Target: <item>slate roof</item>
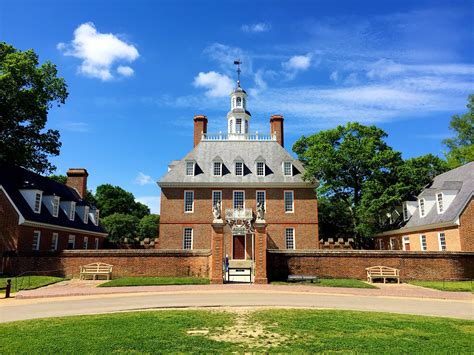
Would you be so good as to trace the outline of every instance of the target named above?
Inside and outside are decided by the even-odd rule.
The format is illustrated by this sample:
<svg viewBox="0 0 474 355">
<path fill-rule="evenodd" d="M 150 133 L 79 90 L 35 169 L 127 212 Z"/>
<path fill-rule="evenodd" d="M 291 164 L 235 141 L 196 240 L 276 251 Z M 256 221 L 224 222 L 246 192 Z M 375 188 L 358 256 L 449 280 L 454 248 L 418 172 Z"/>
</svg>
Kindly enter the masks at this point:
<svg viewBox="0 0 474 355">
<path fill-rule="evenodd" d="M 245 187 L 251 185 L 273 186 L 280 185 L 291 187 L 314 187 L 316 183 L 303 181 L 302 176 L 304 172 L 303 164 L 295 159 L 276 141 L 255 141 L 243 140 L 241 141 L 202 141 L 189 153 L 166 173 L 159 181 L 160 187 L 202 185 L 211 186 L 228 185 Z M 213 161 L 217 159 L 223 161 L 223 176 L 212 176 Z M 265 160 L 266 174 L 263 178 L 256 175 L 256 161 L 261 158 Z M 185 161 L 196 161 L 195 176 L 185 176 Z M 293 165 L 293 176 L 287 176 L 283 175 L 282 163 L 286 161 L 291 161 Z M 234 170 L 235 160 L 244 161 L 244 176 L 236 176 Z"/>
<path fill-rule="evenodd" d="M 76 190 L 65 185 L 54 181 L 48 178 L 32 172 L 23 168 L 4 163 L 0 163 L 0 184 L 6 192 L 18 210 L 27 221 L 50 224 L 62 227 L 72 228 L 86 231 L 106 234 L 106 232 L 100 224 L 97 226 L 92 222 L 90 218 L 87 224 L 83 223 L 82 218 L 76 213 L 74 220 L 72 222 L 60 207 L 58 217 L 54 217 L 49 211 L 47 207 L 42 203 L 40 214 L 34 212 L 21 193 L 20 189 L 35 189 L 43 191 L 43 196 L 50 195 L 55 195 L 60 197 L 60 202 L 69 201 L 75 201 L 77 207 L 86 205 L 93 207 L 86 201 L 81 198 Z"/>
</svg>

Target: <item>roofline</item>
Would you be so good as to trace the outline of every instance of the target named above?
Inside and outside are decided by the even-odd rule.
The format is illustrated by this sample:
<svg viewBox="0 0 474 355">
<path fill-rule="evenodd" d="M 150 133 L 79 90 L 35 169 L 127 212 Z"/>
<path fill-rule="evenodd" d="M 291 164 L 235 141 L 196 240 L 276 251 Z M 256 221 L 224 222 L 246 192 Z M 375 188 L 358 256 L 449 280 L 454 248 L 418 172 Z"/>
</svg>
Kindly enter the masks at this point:
<svg viewBox="0 0 474 355">
<path fill-rule="evenodd" d="M 107 233 L 98 232 L 86 230 L 74 228 L 66 227 L 58 225 L 51 224 L 33 221 L 27 220 L 26 219 L 22 225 L 24 226 L 39 227 L 53 229 L 57 229 L 68 232 L 73 232 L 87 234 L 106 237 L 109 234 Z"/>
<path fill-rule="evenodd" d="M 384 232 L 374 235 L 374 237 L 386 236 L 395 235 L 413 232 L 425 230 L 430 229 L 434 229 L 450 227 L 457 227 L 460 225 L 459 224 L 453 221 L 449 221 L 447 222 L 438 223 L 416 226 L 410 227 L 397 229 Z"/>
<path fill-rule="evenodd" d="M 474 192 L 473 190 L 469 196 L 468 194 L 468 196 L 464 202 L 462 206 L 459 210 L 459 211 L 456 215 L 455 220 L 458 221 L 460 219 L 461 215 L 464 211 L 467 206 L 467 204 L 472 200 L 470 199 L 474 198 Z"/>
<path fill-rule="evenodd" d="M 270 187 L 273 188 L 314 188 L 318 186 L 317 182 L 312 183 L 310 182 L 286 182 L 288 183 L 280 182 L 254 182 L 250 183 L 244 182 L 182 182 L 164 182 L 158 181 L 157 183 L 159 187 L 164 188 L 180 187 L 184 188 L 195 187 L 197 188 L 222 187 L 254 188 Z"/>
<path fill-rule="evenodd" d="M 3 191 L 8 200 L 13 207 L 17 213 L 19 217 L 18 225 L 24 223 L 25 220 L 23 216 L 8 194 L 6 190 L 4 189 L 2 185 L 0 185 L 0 190 Z"/>
</svg>

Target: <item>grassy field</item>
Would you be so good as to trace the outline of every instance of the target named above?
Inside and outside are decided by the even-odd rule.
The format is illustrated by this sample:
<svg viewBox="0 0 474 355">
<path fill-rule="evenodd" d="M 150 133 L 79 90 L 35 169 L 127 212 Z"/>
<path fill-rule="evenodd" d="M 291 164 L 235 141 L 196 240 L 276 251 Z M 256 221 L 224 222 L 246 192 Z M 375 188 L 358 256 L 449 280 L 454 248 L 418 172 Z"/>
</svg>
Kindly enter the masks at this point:
<svg viewBox="0 0 474 355">
<path fill-rule="evenodd" d="M 271 284 L 288 285 L 308 285 L 313 286 L 336 287 L 360 288 L 370 288 L 372 289 L 377 288 L 376 286 L 366 283 L 360 280 L 354 279 L 320 279 L 319 282 L 312 283 L 308 282 L 303 283 L 297 282 L 299 283 L 292 283 L 277 281 L 271 282 Z"/>
<path fill-rule="evenodd" d="M 65 280 L 59 277 L 45 276 L 22 276 L 20 277 L 0 277 L 0 287 L 6 286 L 7 279 L 12 279 L 12 285 L 11 292 L 14 293 L 20 291 L 20 290 L 33 289 L 41 287 L 58 282 Z M 0 290 L 0 293 L 4 294 L 6 290 Z"/>
<path fill-rule="evenodd" d="M 231 312 L 186 310 L 174 311 L 153 311 L 35 320 L 0 324 L 0 353 L 113 353 L 198 352 L 304 352 L 381 353 L 469 353 L 474 351 L 474 322 L 441 318 L 361 312 L 308 310 L 267 310 L 254 312 L 238 309 Z"/>
<path fill-rule="evenodd" d="M 409 281 L 409 283 L 418 286 L 430 288 L 445 291 L 457 291 L 474 292 L 474 281 L 417 281 Z"/>
<path fill-rule="evenodd" d="M 115 279 L 99 285 L 99 287 L 109 287 L 132 286 L 143 286 L 166 285 L 195 285 L 208 284 L 210 283 L 209 279 L 203 278 L 183 277 L 179 278 L 173 277 L 126 277 Z"/>
</svg>

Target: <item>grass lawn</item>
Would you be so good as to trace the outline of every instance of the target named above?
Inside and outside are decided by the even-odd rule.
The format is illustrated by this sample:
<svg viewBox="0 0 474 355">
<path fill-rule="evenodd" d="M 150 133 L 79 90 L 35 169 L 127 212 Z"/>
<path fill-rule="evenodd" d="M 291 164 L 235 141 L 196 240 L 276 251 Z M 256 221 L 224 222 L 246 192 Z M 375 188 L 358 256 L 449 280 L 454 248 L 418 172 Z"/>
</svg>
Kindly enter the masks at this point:
<svg viewBox="0 0 474 355">
<path fill-rule="evenodd" d="M 0 324 L 0 353 L 112 353 L 199 352 L 305 352 L 382 353 L 469 353 L 474 351 L 474 322 L 441 318 L 362 312 L 318 310 L 281 310 L 273 309 L 253 312 L 245 310 L 223 311 L 182 310 L 138 312 L 33 320 Z"/>
<path fill-rule="evenodd" d="M 126 277 L 122 278 L 115 279 L 99 285 L 99 287 L 109 287 L 132 286 L 143 286 L 166 285 L 193 285 L 208 284 L 210 283 L 209 279 L 204 278 L 182 277 Z"/>
<path fill-rule="evenodd" d="M 474 281 L 417 281 L 409 281 L 408 283 L 418 286 L 435 289 L 445 291 L 457 291 L 474 292 Z"/>
<path fill-rule="evenodd" d="M 313 286 L 336 287 L 360 288 L 368 288 L 372 289 L 377 288 L 376 286 L 366 283 L 360 280 L 354 279 L 319 279 L 319 283 L 317 282 L 313 283 L 307 282 L 287 282 L 277 281 L 271 282 L 271 284 L 288 285 L 307 285 Z"/>
<path fill-rule="evenodd" d="M 22 276 L 20 277 L 0 277 L 0 287 L 6 286 L 7 279 L 11 279 L 12 283 L 11 292 L 13 293 L 17 292 L 21 290 L 34 289 L 65 280 L 64 278 L 48 276 Z M 6 290 L 0 290 L 0 293 L 4 294 Z"/>
</svg>

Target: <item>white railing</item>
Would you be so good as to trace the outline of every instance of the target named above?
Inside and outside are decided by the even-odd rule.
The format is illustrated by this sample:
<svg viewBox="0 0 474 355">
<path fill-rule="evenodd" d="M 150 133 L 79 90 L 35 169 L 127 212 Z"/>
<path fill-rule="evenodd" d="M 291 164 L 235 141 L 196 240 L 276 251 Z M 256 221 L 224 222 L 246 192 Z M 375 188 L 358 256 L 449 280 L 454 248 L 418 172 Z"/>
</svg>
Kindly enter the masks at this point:
<svg viewBox="0 0 474 355">
<path fill-rule="evenodd" d="M 238 141 L 242 140 L 251 141 L 276 141 L 276 134 L 266 135 L 262 135 L 257 132 L 254 134 L 246 134 L 228 133 L 230 134 L 224 133 L 202 133 L 202 141 Z"/>
<path fill-rule="evenodd" d="M 232 209 L 234 208 L 230 209 L 226 209 L 225 212 L 225 219 L 228 220 L 252 220 L 253 218 L 253 213 L 251 208 L 240 208 Z"/>
</svg>

